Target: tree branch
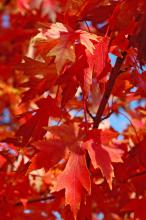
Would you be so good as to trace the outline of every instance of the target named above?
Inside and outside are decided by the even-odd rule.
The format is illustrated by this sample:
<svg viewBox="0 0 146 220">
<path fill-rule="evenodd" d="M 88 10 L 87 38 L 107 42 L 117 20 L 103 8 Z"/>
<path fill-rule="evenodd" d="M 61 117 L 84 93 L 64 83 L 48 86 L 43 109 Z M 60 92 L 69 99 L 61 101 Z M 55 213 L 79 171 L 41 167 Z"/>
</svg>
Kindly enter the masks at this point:
<svg viewBox="0 0 146 220">
<path fill-rule="evenodd" d="M 12 1 L 10 0 L 3 0 L 3 5 L 6 5 L 10 3 Z"/>
<path fill-rule="evenodd" d="M 112 70 L 109 80 L 106 85 L 105 91 L 102 98 L 98 109 L 96 115 L 94 119 L 93 128 L 98 128 L 100 123 L 103 120 L 101 119 L 104 112 L 105 108 L 110 96 L 113 87 L 117 77 L 118 77 L 120 69 L 126 56 L 126 52 L 124 52 L 122 58 L 118 57 L 115 65 L 113 69 Z"/>
</svg>

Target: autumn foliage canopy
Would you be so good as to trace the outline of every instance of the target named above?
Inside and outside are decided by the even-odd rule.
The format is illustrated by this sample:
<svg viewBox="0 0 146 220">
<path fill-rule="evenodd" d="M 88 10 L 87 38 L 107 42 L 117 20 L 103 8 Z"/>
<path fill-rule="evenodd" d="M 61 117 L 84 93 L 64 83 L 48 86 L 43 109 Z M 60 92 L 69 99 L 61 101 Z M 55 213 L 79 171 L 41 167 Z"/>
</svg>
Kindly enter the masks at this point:
<svg viewBox="0 0 146 220">
<path fill-rule="evenodd" d="M 146 0 L 0 0 L 0 7 L 0 220 L 137 220 L 146 220 L 146 73 Z M 123 121 L 126 121 L 126 126 L 122 127 Z M 110 119 L 116 118 L 115 123 Z M 122 121 L 117 119 L 122 116 Z"/>
</svg>

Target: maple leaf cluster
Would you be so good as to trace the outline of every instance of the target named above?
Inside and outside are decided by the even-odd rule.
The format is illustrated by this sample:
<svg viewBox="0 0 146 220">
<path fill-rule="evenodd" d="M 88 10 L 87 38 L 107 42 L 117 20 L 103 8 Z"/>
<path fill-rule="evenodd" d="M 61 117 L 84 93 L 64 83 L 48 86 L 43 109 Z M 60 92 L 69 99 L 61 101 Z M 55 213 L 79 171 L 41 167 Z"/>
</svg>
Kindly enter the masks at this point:
<svg viewBox="0 0 146 220">
<path fill-rule="evenodd" d="M 34 220 L 56 220 L 60 219 L 69 220 L 146 220 L 145 206 L 146 202 L 146 59 L 146 2 L 141 0 L 26 0 L 1 0 L 0 5 L 0 220 Z M 111 117 L 119 117 L 122 116 L 127 123 L 125 127 L 120 129 L 123 121 L 116 121 L 116 127 L 111 121 Z"/>
</svg>

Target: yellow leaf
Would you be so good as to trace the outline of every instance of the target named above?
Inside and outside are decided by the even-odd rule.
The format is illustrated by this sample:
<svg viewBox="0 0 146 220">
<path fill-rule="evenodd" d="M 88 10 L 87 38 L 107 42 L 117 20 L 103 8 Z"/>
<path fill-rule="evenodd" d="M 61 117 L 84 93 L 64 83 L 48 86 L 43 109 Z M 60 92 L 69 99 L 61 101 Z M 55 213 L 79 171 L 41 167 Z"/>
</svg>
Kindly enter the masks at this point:
<svg viewBox="0 0 146 220">
<path fill-rule="evenodd" d="M 55 61 L 58 74 L 59 73 L 60 73 L 63 67 L 67 62 L 67 61 L 74 62 L 75 62 L 75 58 L 76 58 L 75 54 L 75 50 L 74 45 L 70 44 L 70 41 L 69 43 L 66 39 L 66 41 L 60 41 L 53 49 L 52 48 L 48 54 L 50 56 L 55 56 Z"/>
</svg>

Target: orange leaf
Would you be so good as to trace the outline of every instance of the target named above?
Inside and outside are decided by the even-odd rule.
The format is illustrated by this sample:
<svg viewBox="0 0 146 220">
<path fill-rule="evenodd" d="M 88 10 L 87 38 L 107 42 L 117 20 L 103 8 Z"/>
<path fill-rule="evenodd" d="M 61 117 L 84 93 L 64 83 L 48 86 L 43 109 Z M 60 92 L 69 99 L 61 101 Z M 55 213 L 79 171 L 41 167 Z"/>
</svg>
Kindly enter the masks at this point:
<svg viewBox="0 0 146 220">
<path fill-rule="evenodd" d="M 58 176 L 57 181 L 57 185 L 55 188 L 56 191 L 61 191 L 59 190 L 65 189 L 66 206 L 68 204 L 69 204 L 74 215 L 75 219 L 79 208 L 83 193 L 83 188 L 90 194 L 91 189 L 90 188 L 90 179 L 88 170 L 86 164 L 85 155 L 80 152 L 77 154 L 72 152 L 70 156 L 64 171 Z"/>
</svg>

